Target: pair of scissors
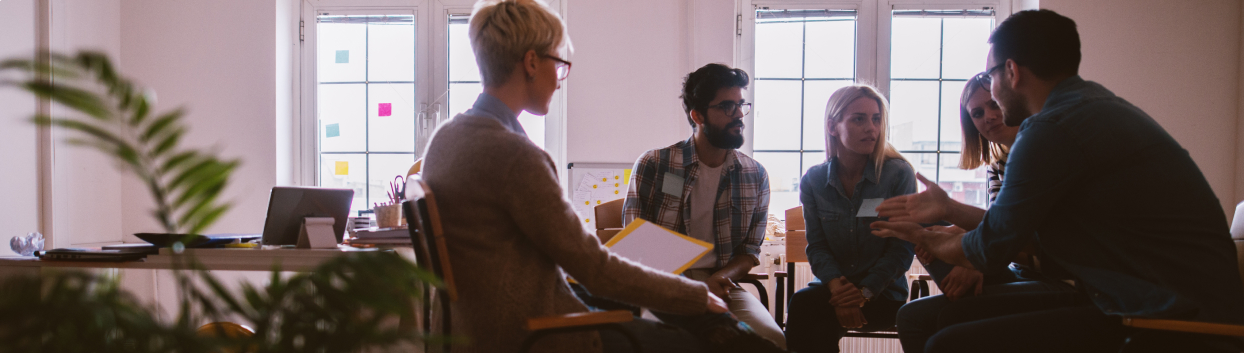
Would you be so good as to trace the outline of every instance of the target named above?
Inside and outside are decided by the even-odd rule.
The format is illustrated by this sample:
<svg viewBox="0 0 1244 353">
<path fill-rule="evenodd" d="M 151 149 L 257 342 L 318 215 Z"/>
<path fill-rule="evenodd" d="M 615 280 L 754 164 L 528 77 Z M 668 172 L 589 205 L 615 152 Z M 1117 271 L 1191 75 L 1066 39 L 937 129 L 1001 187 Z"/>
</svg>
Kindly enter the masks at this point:
<svg viewBox="0 0 1244 353">
<path fill-rule="evenodd" d="M 405 183 L 405 178 L 399 175 L 395 177 L 394 181 L 390 182 L 390 198 L 396 205 L 400 200 L 404 199 L 404 194 L 401 192 L 404 187 Z"/>
</svg>

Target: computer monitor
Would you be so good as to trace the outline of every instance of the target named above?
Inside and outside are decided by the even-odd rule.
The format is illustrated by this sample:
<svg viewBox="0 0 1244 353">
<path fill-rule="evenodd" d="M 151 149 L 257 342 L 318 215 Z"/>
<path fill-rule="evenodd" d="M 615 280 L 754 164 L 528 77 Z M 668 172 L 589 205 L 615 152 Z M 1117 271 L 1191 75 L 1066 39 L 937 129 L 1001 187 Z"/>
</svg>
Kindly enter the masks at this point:
<svg viewBox="0 0 1244 353">
<path fill-rule="evenodd" d="M 305 217 L 334 217 L 333 231 L 338 244 L 342 241 L 354 191 L 350 189 L 337 189 L 302 187 L 273 187 L 271 194 L 262 239 L 264 245 L 296 245 Z"/>
</svg>

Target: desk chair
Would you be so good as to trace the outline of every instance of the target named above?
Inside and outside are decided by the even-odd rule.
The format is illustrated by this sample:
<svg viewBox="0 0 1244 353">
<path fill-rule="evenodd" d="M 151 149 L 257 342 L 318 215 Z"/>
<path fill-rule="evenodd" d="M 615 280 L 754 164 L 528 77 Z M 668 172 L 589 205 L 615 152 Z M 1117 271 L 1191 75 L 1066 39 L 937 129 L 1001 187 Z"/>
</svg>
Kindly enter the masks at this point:
<svg viewBox="0 0 1244 353">
<path fill-rule="evenodd" d="M 1123 317 L 1122 322 L 1124 326 L 1142 329 L 1224 336 L 1239 337 L 1244 337 L 1244 325 L 1223 324 L 1181 320 L 1169 320 L 1132 317 Z M 1244 282 L 1244 201 L 1237 205 L 1231 226 L 1230 231 L 1237 253 L 1238 269 Z M 1120 352 L 1124 352 L 1141 348 L 1144 343 L 1131 344 L 1137 342 L 1136 335 L 1145 331 L 1139 330 L 1127 338 Z M 1237 349 L 1244 349 L 1244 347 L 1237 347 Z"/>
<path fill-rule="evenodd" d="M 606 243 L 620 232 L 623 228 L 623 207 L 624 199 L 616 199 L 618 200 L 609 201 L 594 207 L 594 216 L 596 220 L 596 234 L 602 244 Z M 766 287 L 759 281 L 769 279 L 768 273 L 748 273 L 736 283 L 741 283 L 750 284 L 756 288 L 760 301 L 767 310 L 770 306 Z"/>
<path fill-rule="evenodd" d="M 443 286 L 424 292 L 422 305 L 423 329 L 430 333 L 451 337 L 451 305 L 458 297 L 446 242 L 435 197 L 425 181 L 419 175 L 408 177 L 405 190 L 406 201 L 401 204 L 409 223 L 408 229 L 415 252 L 416 261 L 419 266 L 429 270 L 443 281 Z M 618 324 L 634 320 L 630 311 L 616 311 L 575 313 L 563 315 L 527 319 L 526 328 L 532 332 L 522 343 L 521 352 L 527 352 L 542 337 L 553 334 L 582 331 L 610 329 L 619 332 L 630 341 L 635 352 L 641 352 L 639 343 L 630 332 Z M 440 327 L 434 329 L 432 321 L 434 303 L 439 303 Z M 451 342 L 446 339 L 439 347 L 441 352 L 450 352 Z M 425 352 L 434 351 L 429 347 L 425 347 Z"/>
<path fill-rule="evenodd" d="M 786 210 L 786 271 L 778 271 L 774 273 L 777 280 L 776 296 L 780 299 L 776 302 L 775 318 L 779 326 L 785 328 L 786 308 L 796 289 L 794 276 L 796 263 L 809 261 L 806 253 L 807 241 L 802 206 L 799 206 Z M 928 281 L 932 279 L 929 275 L 916 274 L 907 274 L 911 283 L 909 301 L 928 296 L 930 291 Z M 871 332 L 849 330 L 844 337 L 887 338 L 899 338 L 896 329 L 892 328 Z"/>
</svg>

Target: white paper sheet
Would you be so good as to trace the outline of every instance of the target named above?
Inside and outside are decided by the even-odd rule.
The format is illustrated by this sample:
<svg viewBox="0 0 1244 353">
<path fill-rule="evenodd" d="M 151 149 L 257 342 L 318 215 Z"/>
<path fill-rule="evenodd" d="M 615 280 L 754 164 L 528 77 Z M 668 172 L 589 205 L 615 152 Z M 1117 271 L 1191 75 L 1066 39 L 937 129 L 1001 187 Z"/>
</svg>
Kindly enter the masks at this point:
<svg viewBox="0 0 1244 353">
<path fill-rule="evenodd" d="M 861 204 L 859 211 L 855 217 L 878 217 L 879 215 L 876 209 L 884 200 L 883 198 L 873 198 L 871 199 L 864 199 Z"/>
<path fill-rule="evenodd" d="M 663 228 L 657 225 L 638 219 L 621 232 L 607 244 L 614 253 L 658 270 L 679 274 L 702 256 L 706 255 L 712 250 L 713 245 Z"/>
</svg>

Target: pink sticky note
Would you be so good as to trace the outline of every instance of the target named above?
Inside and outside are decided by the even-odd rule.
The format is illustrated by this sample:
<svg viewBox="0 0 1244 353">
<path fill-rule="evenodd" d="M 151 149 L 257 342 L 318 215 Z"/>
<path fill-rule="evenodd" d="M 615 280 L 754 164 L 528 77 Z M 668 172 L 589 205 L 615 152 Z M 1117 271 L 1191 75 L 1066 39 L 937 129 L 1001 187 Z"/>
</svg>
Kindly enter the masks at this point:
<svg viewBox="0 0 1244 353">
<path fill-rule="evenodd" d="M 379 103 L 379 116 L 391 116 L 391 103 Z"/>
</svg>

